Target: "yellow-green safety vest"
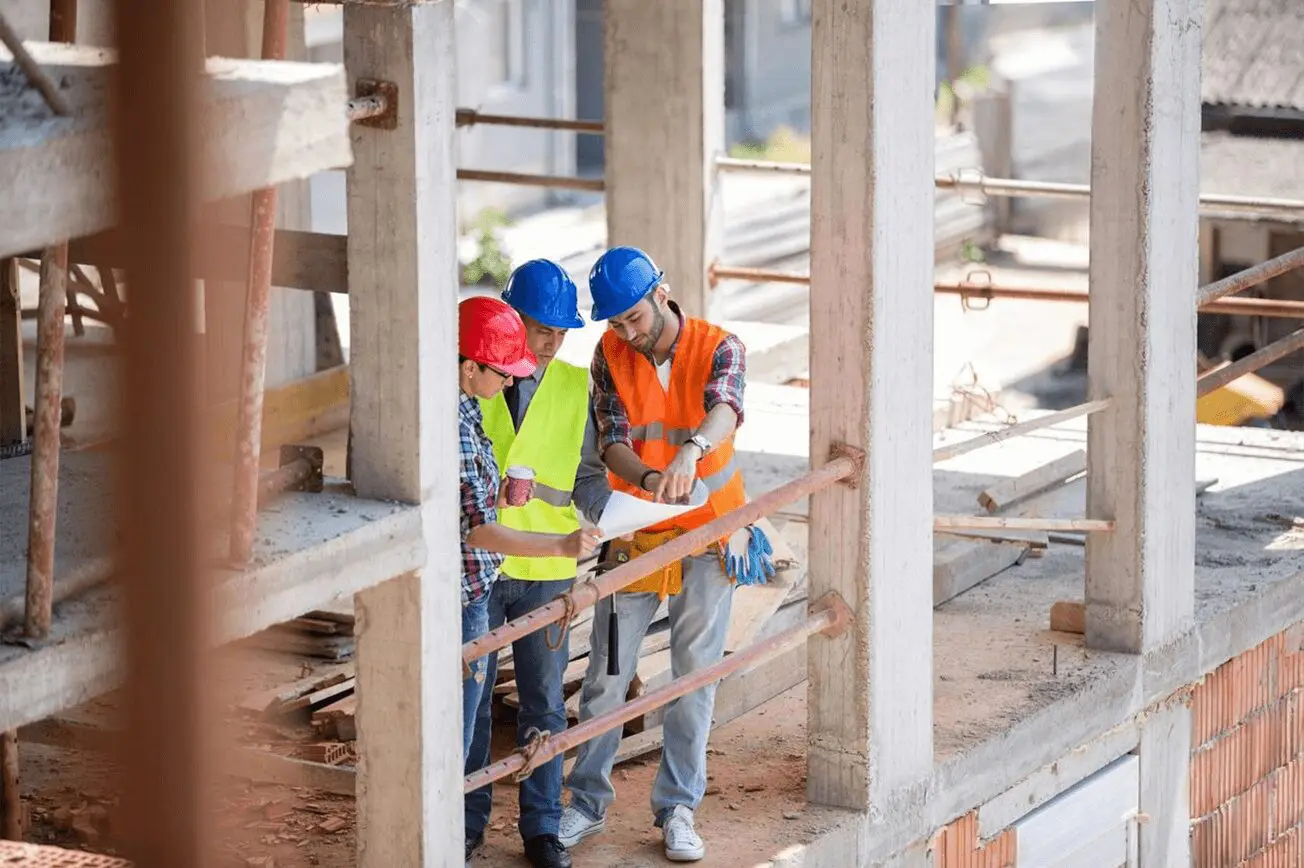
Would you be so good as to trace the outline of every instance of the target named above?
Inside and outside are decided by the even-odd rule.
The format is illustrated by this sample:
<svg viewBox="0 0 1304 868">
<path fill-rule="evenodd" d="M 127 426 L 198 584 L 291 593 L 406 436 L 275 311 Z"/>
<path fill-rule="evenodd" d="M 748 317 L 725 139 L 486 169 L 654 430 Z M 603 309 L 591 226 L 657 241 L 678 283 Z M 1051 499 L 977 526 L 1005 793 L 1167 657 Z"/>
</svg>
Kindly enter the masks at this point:
<svg viewBox="0 0 1304 868">
<path fill-rule="evenodd" d="M 588 412 L 588 370 L 555 359 L 549 363 L 524 415 L 519 431 L 515 429 L 503 395 L 481 401 L 484 429 L 492 444 L 501 475 L 512 465 L 525 465 L 535 470 L 534 497 L 522 507 L 502 507 L 497 514 L 502 525 L 523 531 L 569 534 L 581 527 L 571 498 L 575 476 L 579 464 Z M 576 577 L 577 560 L 563 557 L 530 557 L 508 556 L 500 568 L 503 575 L 520 580 L 560 580 Z"/>
</svg>

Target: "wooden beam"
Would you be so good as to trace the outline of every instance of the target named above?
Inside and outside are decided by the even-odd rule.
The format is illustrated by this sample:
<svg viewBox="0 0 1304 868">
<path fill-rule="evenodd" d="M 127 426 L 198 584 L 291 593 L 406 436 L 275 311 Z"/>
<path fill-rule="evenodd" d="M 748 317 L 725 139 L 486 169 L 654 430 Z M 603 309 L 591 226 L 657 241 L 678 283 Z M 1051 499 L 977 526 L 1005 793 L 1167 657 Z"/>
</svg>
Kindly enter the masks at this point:
<svg viewBox="0 0 1304 868">
<path fill-rule="evenodd" d="M 0 258 L 0 446 L 19 443 L 26 441 L 26 417 L 24 397 L 23 350 L 17 261 L 11 258 Z"/>
<path fill-rule="evenodd" d="M 272 278 L 273 286 L 341 294 L 348 292 L 347 239 L 344 235 L 281 229 L 275 232 Z M 246 281 L 249 258 L 249 231 L 247 227 L 217 223 L 209 223 L 201 227 L 210 242 L 198 264 L 199 277 L 209 280 L 239 282 Z M 70 262 L 123 267 L 120 232 L 111 229 L 74 240 L 69 245 Z"/>
<path fill-rule="evenodd" d="M 1043 465 L 1025 474 L 996 483 L 979 494 L 978 501 L 988 512 L 993 513 L 1038 494 L 1063 482 L 1069 478 L 1085 471 L 1086 467 L 1086 454 L 1084 450 L 1076 450 L 1067 455 Z"/>
<path fill-rule="evenodd" d="M 460 567 L 456 488 L 456 429 L 452 422 L 458 398 L 456 367 L 458 279 L 456 219 L 455 0 L 345 6 L 343 50 L 351 85 L 360 77 L 396 83 L 400 95 L 394 129 L 355 125 L 352 131 L 356 160 L 347 175 L 352 391 L 352 478 L 359 495 L 419 504 L 426 567 L 356 595 L 359 787 L 357 864 L 363 868 L 446 864 L 451 844 L 463 840 L 461 670 L 456 664 L 461 646 Z"/>
<path fill-rule="evenodd" d="M 859 475 L 810 497 L 810 598 L 838 592 L 855 614 L 851 629 L 833 640 L 813 636 L 809 643 L 808 794 L 812 802 L 864 812 L 887 811 L 904 790 L 921 789 L 933 771 L 933 747 L 932 428 L 933 299 L 930 293 L 900 292 L 902 286 L 928 286 L 934 269 L 932 68 L 918 61 L 933 54 L 936 24 L 933 6 L 882 0 L 814 0 L 812 7 L 811 334 L 821 338 L 811 344 L 810 463 L 819 467 L 841 446 L 863 451 L 865 464 Z"/>
<path fill-rule="evenodd" d="M 31 95 L 19 90 L 0 97 L 0 115 L 14 119 L 0 128 L 0 239 L 0 257 L 34 249 L 59 240 L 89 235 L 115 225 L 116 213 L 107 96 L 116 56 L 110 50 L 60 44 L 27 43 L 35 59 L 61 84 L 74 113 L 62 118 L 39 110 L 23 111 Z M 347 99 L 343 71 L 338 65 L 240 60 L 217 58 L 207 60 L 203 112 L 205 155 L 199 193 L 205 202 L 347 165 L 351 160 L 345 104 Z M 0 49 L 0 70 L 7 71 L 13 64 L 8 52 Z"/>
</svg>

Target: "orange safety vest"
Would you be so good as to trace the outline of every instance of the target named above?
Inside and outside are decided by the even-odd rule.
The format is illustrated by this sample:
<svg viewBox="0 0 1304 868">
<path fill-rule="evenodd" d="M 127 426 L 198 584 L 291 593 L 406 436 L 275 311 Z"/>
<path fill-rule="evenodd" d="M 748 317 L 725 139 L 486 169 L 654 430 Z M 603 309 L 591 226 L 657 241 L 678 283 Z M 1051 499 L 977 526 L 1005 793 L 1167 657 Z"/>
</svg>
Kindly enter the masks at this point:
<svg viewBox="0 0 1304 868">
<path fill-rule="evenodd" d="M 629 420 L 633 451 L 652 469 L 663 470 L 706 418 L 704 397 L 711 372 L 714 353 L 728 332 L 703 320 L 685 317 L 672 365 L 668 390 L 662 387 L 653 363 L 610 330 L 603 335 L 600 347 Z M 733 437 L 728 437 L 697 463 L 696 474 L 709 491 L 708 502 L 701 507 L 650 527 L 640 534 L 656 538 L 655 545 L 702 525 L 746 503 L 743 479 L 735 461 Z M 626 591 L 659 590 L 661 594 L 678 592 L 679 582 L 668 575 L 660 579 L 650 575 L 647 589 L 641 580 Z M 611 488 L 644 499 L 651 499 L 651 494 L 609 472 Z"/>
</svg>

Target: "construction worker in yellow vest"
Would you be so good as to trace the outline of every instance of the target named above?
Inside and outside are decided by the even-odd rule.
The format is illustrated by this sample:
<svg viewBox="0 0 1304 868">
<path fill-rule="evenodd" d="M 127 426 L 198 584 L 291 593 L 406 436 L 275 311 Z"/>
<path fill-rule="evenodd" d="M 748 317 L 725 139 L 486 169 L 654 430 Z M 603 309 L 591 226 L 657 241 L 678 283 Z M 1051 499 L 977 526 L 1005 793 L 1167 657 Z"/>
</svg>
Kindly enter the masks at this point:
<svg viewBox="0 0 1304 868">
<path fill-rule="evenodd" d="M 568 534 L 580 529 L 580 512 L 595 524 L 611 493 L 604 468 L 596 455 L 596 441 L 590 419 L 588 371 L 555 358 L 569 329 L 582 326 L 574 281 L 558 264 L 539 258 L 519 266 L 510 277 L 501 297 L 521 315 L 526 327 L 526 340 L 538 363 L 533 375 L 520 376 L 498 396 L 482 401 L 483 425 L 507 484 L 507 501 L 511 501 L 513 485 L 531 477 L 532 494 L 522 505 L 501 507 L 498 522 L 521 531 Z M 568 639 L 543 629 L 513 642 L 513 664 L 520 705 L 517 717 L 517 745 L 526 745 L 536 732 L 558 733 L 567 727 L 562 680 L 569 658 Z M 578 571 L 574 557 L 506 557 L 489 597 L 489 625 L 491 629 L 530 612 L 570 589 Z M 557 837 L 561 814 L 562 756 L 539 767 L 519 786 L 520 830 L 527 859 L 537 868 L 569 868 L 572 859 Z M 491 736 L 491 707 L 497 654 L 491 657 L 466 767 L 467 774 L 488 765 Z M 486 786 L 465 796 L 466 857 L 481 843 L 491 811 L 491 786 Z"/>
<path fill-rule="evenodd" d="M 677 502 L 704 488 L 706 501 L 699 507 L 635 533 L 631 542 L 611 540 L 609 548 L 625 545 L 627 555 L 635 558 L 746 503 L 742 476 L 734 459 L 733 436 L 742 419 L 746 353 L 739 338 L 704 320 L 686 317 L 669 298 L 669 287 L 647 253 L 632 247 L 615 247 L 602 254 L 591 270 L 592 319 L 609 323 L 591 362 L 592 399 L 598 444 L 613 489 L 644 499 Z M 644 635 L 661 604 L 669 598 L 671 669 L 676 679 L 720 661 L 724 651 L 734 584 L 763 583 L 774 570 L 768 541 L 758 529 L 747 528 L 640 580 L 598 604 L 579 714 L 581 722 L 611 711 L 624 702 Z M 705 792 L 707 744 L 716 692 L 712 683 L 666 705 L 663 727 L 663 752 L 650 803 L 668 860 L 686 862 L 703 859 L 706 847 L 694 828 L 694 814 Z M 573 797 L 562 818 L 559 837 L 567 848 L 604 828 L 606 812 L 616 797 L 610 777 L 621 734 L 618 727 L 582 745 L 566 785 Z"/>
</svg>

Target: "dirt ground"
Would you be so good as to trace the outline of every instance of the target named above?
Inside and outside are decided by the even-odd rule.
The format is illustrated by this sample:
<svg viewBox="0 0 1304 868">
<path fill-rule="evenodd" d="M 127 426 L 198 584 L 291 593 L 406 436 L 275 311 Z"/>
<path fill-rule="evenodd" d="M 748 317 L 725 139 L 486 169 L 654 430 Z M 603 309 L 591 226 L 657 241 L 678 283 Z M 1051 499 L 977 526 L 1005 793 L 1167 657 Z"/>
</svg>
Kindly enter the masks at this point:
<svg viewBox="0 0 1304 868">
<path fill-rule="evenodd" d="M 698 813 L 698 827 L 709 847 L 704 865 L 735 866 L 764 864 L 782 850 L 814 836 L 838 815 L 808 809 L 805 803 L 805 688 L 803 684 L 712 733 L 708 793 Z M 216 785 L 213 800 L 223 868 L 287 868 L 294 865 L 339 868 L 355 865 L 356 815 L 354 798 L 312 790 L 227 778 Z M 112 761 L 104 754 L 25 743 L 20 746 L 21 784 L 29 819 L 27 840 L 111 855 L 120 798 Z M 609 816 L 607 831 L 584 842 L 574 853 L 576 867 L 667 865 L 647 803 L 660 752 L 621 765 L 613 775 L 618 799 Z M 516 786 L 496 787 L 494 811 L 484 847 L 470 862 L 475 867 L 526 865 L 517 830 Z M 242 651 L 224 676 L 223 694 L 233 697 L 298 676 L 304 661 L 289 655 Z M 292 743 L 312 739 L 310 727 L 251 722 L 233 713 L 224 721 L 241 743 L 287 752 Z M 116 698 L 112 695 L 60 715 L 60 719 L 104 727 L 116 716 Z M 503 720 L 495 734 L 495 759 L 511 749 L 513 722 Z M 744 822 L 748 834 L 738 834 Z"/>
</svg>

